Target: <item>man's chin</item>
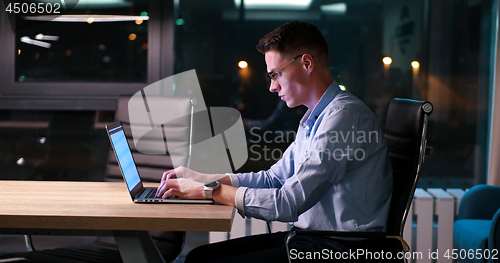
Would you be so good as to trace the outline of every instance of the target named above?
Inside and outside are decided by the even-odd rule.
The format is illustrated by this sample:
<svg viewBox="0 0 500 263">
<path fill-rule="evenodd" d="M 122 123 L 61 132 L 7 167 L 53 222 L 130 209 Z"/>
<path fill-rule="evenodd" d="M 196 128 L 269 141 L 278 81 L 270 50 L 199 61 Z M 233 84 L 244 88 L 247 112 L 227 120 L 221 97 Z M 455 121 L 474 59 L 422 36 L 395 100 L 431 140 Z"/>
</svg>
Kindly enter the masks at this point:
<svg viewBox="0 0 500 263">
<path fill-rule="evenodd" d="M 292 108 L 296 107 L 297 105 L 294 103 L 293 102 L 285 101 L 285 102 L 287 106 L 287 107 Z"/>
</svg>

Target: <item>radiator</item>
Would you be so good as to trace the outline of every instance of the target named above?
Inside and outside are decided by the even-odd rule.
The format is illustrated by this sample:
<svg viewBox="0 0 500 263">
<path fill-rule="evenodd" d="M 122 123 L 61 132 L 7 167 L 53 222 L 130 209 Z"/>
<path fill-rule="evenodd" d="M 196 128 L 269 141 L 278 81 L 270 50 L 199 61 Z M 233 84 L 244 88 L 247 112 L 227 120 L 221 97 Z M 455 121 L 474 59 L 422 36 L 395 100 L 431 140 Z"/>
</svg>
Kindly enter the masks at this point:
<svg viewBox="0 0 500 263">
<path fill-rule="evenodd" d="M 415 253 L 410 258 L 409 262 L 418 263 L 429 263 L 433 262 L 440 263 L 453 263 L 452 258 L 445 255 L 451 256 L 453 247 L 453 223 L 458 211 L 459 204 L 465 191 L 461 189 L 449 189 L 445 190 L 438 188 L 429 188 L 426 190 L 420 188 L 415 191 L 414 199 L 405 226 L 403 236 L 410 246 L 411 253 Z"/>
<path fill-rule="evenodd" d="M 453 245 L 453 225 L 454 219 L 458 211 L 458 206 L 465 191 L 461 189 L 450 189 L 430 188 L 426 190 L 419 188 L 415 192 L 414 199 L 405 226 L 403 236 L 408 243 L 411 250 L 408 255 L 409 262 L 418 263 L 452 263 L 453 259 L 445 257 L 447 250 L 451 256 Z M 264 221 L 252 218 L 243 219 L 239 215 L 235 215 L 231 232 L 210 232 L 209 237 L 209 242 L 212 243 L 245 236 L 259 234 L 268 232 L 267 225 Z M 290 229 L 289 223 L 271 222 L 271 232 L 286 231 Z"/>
</svg>

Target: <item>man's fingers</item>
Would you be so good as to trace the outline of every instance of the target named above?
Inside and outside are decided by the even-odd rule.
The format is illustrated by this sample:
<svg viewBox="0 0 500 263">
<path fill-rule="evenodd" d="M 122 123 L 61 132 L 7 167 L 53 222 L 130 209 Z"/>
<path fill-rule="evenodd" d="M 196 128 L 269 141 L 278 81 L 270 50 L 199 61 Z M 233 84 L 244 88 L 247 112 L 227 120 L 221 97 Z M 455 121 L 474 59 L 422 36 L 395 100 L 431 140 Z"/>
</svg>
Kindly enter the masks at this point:
<svg viewBox="0 0 500 263">
<path fill-rule="evenodd" d="M 165 186 L 166 188 L 166 183 L 164 182 L 167 182 L 162 180 L 158 188 L 157 189 L 156 193 L 156 197 L 159 197 L 166 191 Z"/>
<path fill-rule="evenodd" d="M 169 179 L 161 182 L 159 187 L 157 189 L 156 196 L 158 197 L 163 196 L 165 192 L 169 191 L 171 189 L 178 189 L 179 187 L 178 180 L 176 179 Z"/>
<path fill-rule="evenodd" d="M 160 197 L 164 199 L 169 197 L 172 196 L 176 195 L 175 192 L 176 192 L 175 189 L 172 188 L 166 191 L 165 192 L 165 193 Z"/>
<path fill-rule="evenodd" d="M 174 169 L 167 171 L 163 173 L 162 180 L 163 181 L 170 179 L 173 179 L 177 178 L 176 173 Z"/>
</svg>

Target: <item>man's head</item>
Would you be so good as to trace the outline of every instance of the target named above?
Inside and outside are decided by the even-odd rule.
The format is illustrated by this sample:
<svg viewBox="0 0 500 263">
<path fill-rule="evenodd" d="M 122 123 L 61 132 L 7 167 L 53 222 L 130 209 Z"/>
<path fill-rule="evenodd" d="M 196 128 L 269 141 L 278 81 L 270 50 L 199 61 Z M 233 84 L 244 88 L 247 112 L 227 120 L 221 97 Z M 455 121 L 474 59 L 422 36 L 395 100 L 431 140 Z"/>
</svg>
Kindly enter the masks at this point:
<svg viewBox="0 0 500 263">
<path fill-rule="evenodd" d="M 282 56 L 291 57 L 290 59 L 300 54 L 307 53 L 311 55 L 324 67 L 328 67 L 328 44 L 324 36 L 318 28 L 313 24 L 301 21 L 294 21 L 282 25 L 269 33 L 260 40 L 257 46 L 257 50 L 263 54 L 269 51 L 278 51 Z"/>
<path fill-rule="evenodd" d="M 270 88 L 270 92 L 276 92 L 281 99 L 284 100 L 289 107 L 294 107 L 300 105 L 304 105 L 309 108 L 314 107 L 327 88 L 333 81 L 328 68 L 328 45 L 325 38 L 316 26 L 306 22 L 296 21 L 285 24 L 275 29 L 260 40 L 257 49 L 265 55 L 268 74 L 271 79 Z"/>
</svg>

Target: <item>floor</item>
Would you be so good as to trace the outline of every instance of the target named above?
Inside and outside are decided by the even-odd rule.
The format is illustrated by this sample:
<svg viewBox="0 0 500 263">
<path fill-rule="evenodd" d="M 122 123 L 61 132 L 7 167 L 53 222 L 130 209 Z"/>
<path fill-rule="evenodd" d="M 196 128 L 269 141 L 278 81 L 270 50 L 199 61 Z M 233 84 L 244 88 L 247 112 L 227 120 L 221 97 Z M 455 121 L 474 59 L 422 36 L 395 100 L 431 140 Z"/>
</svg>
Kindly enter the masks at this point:
<svg viewBox="0 0 500 263">
<path fill-rule="evenodd" d="M 38 250 L 48 249 L 61 247 L 89 245 L 95 241 L 96 237 L 52 236 L 33 236 L 32 239 L 34 248 Z M 24 236 L 20 235 L 0 235 L 0 254 L 7 254 L 21 252 L 27 252 L 27 249 Z M 208 243 L 208 232 L 187 232 L 184 247 L 175 263 L 184 262 L 185 257 L 189 251 L 198 246 Z"/>
</svg>

